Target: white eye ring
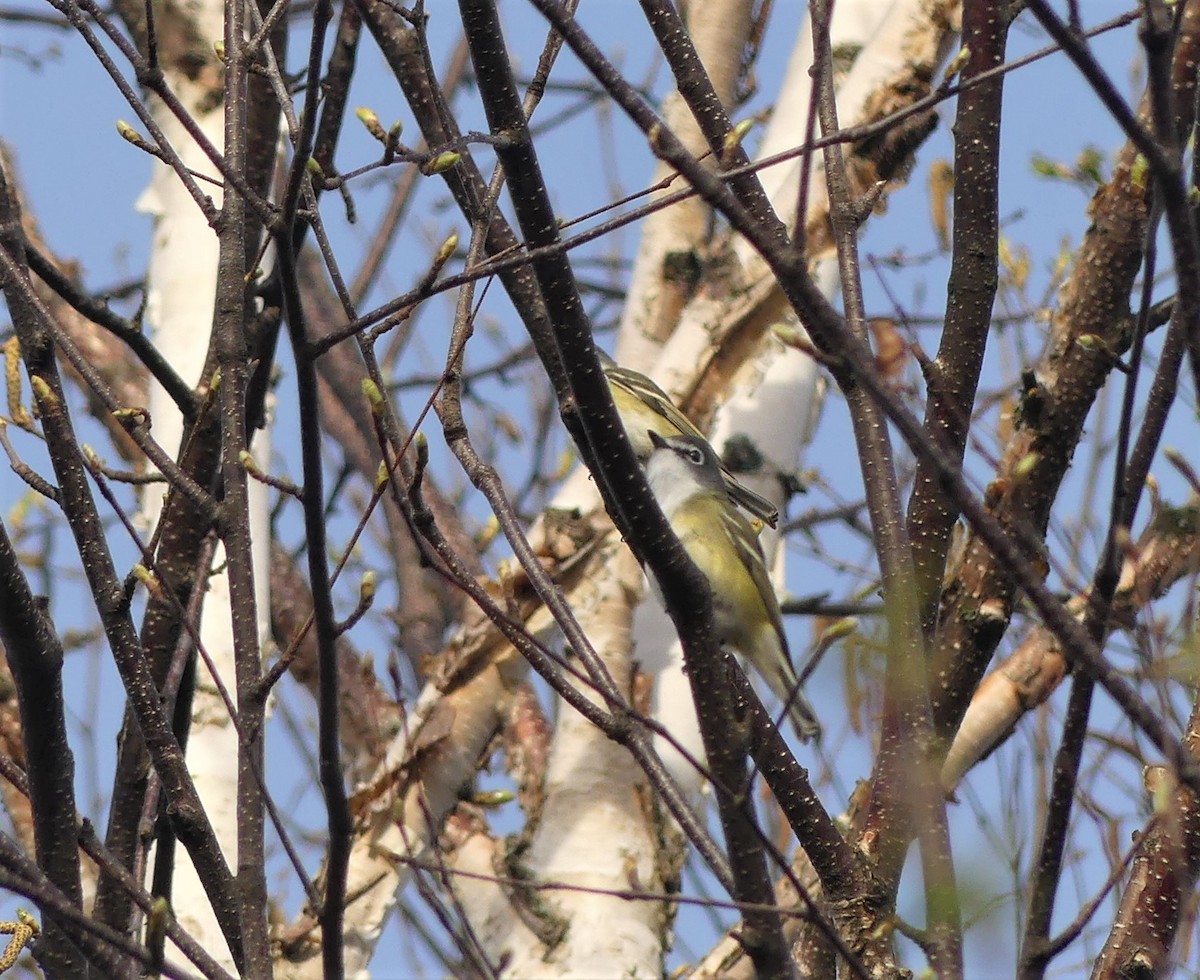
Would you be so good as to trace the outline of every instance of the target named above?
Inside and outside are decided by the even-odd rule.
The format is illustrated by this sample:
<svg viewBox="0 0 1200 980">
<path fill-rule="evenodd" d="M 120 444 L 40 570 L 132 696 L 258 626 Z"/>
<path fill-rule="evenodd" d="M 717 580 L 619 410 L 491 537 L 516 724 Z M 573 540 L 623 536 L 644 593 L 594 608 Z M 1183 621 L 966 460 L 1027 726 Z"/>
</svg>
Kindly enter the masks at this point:
<svg viewBox="0 0 1200 980">
<path fill-rule="evenodd" d="M 704 457 L 702 452 L 697 448 L 694 447 L 689 450 L 688 457 L 693 464 L 700 465 L 704 462 Z"/>
</svg>

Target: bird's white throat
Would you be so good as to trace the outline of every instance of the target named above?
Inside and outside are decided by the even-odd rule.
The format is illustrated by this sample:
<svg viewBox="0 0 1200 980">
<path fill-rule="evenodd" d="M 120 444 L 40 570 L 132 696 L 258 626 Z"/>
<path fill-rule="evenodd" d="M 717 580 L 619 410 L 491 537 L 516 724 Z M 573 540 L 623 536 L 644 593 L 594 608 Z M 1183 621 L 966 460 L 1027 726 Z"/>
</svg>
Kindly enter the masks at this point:
<svg viewBox="0 0 1200 980">
<path fill-rule="evenodd" d="M 658 450 L 651 455 L 646 467 L 647 480 L 653 493 L 669 522 L 677 510 L 698 493 L 703 492 L 703 488 L 697 481 L 690 465 L 676 453 L 668 450 Z"/>
</svg>

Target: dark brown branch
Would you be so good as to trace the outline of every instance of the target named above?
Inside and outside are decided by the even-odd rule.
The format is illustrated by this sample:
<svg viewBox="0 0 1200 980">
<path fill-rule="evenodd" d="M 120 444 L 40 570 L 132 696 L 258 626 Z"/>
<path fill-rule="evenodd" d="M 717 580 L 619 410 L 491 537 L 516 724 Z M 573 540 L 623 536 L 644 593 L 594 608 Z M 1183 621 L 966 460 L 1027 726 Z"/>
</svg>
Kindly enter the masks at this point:
<svg viewBox="0 0 1200 980">
<path fill-rule="evenodd" d="M 945 322 L 933 372 L 927 373 L 928 395 L 924 425 L 929 434 L 941 444 L 949 459 L 963 460 L 969 425 L 986 347 L 997 283 L 999 157 L 1003 75 L 980 84 L 967 86 L 959 98 L 955 126 L 953 237 Z M 922 623 L 927 636 L 932 634 L 951 530 L 958 516 L 939 489 L 928 461 L 919 457 L 907 515 Z M 965 83 L 1003 63 L 1009 22 L 1005 4 L 976 0 L 967 0 L 963 9 L 963 46 L 970 54 L 961 76 Z"/>
<path fill-rule="evenodd" d="M 248 361 L 245 325 L 252 319 L 247 274 L 257 242 L 249 237 L 249 188 L 242 189 L 249 166 L 249 110 L 245 37 L 246 10 L 242 3 L 228 6 L 224 20 L 225 71 L 224 82 L 224 170 L 237 175 L 237 181 L 227 181 L 218 228 L 219 254 L 210 356 L 214 357 L 221 373 L 218 398 L 221 439 L 220 471 L 223 496 L 218 529 L 226 551 L 237 703 L 240 722 L 237 767 L 237 853 L 238 911 L 242 944 L 240 970 L 253 977 L 269 977 L 272 969 L 267 932 L 263 789 L 253 774 L 264 772 L 263 702 L 255 697 L 262 670 L 262 655 L 258 637 L 251 515 L 247 475 L 240 456 L 249 449 L 245 417 Z"/>
<path fill-rule="evenodd" d="M 306 321 L 296 275 L 291 235 L 277 237 L 286 317 L 296 362 L 300 425 L 308 567 L 317 645 L 319 735 L 318 740 L 318 763 L 327 816 L 329 837 L 325 873 L 325 889 L 320 915 L 325 975 L 336 979 L 343 975 L 343 923 L 352 823 L 341 763 L 339 662 L 336 652 L 337 631 L 327 558 L 321 449 L 320 400 L 315 366 L 309 352 Z"/>
<path fill-rule="evenodd" d="M 74 838 L 74 757 L 67 738 L 62 681 L 63 650 L 58 637 L 48 621 L 43 604 L 32 592 L 6 530 L 0 523 L 0 640 L 17 686 L 38 864 L 54 887 L 76 908 L 82 910 L 83 902 L 78 850 Z M 52 974 L 79 975 L 85 970 L 83 958 L 55 921 L 46 931 L 39 959 Z"/>
<path fill-rule="evenodd" d="M 1108 633 L 1112 604 L 1121 569 L 1117 534 L 1128 536 L 1154 455 L 1162 435 L 1168 410 L 1174 401 L 1185 346 L 1182 325 L 1173 320 L 1159 361 L 1143 423 L 1128 466 L 1124 464 L 1137 370 L 1128 376 L 1118 444 L 1112 514 L 1104 550 L 1091 588 L 1084 625 L 1100 644 Z M 1039 980 L 1059 944 L 1050 942 L 1049 931 L 1056 888 L 1058 884 L 1087 728 L 1088 711 L 1094 684 L 1089 676 L 1075 676 L 1060 746 L 1056 755 L 1050 800 L 1022 945 L 1021 976 L 1025 980 Z M 1148 315 L 1155 254 L 1153 222 L 1148 228 L 1141 322 L 1130 363 L 1137 366 Z M 1165 920 L 1155 920 L 1150 928 L 1171 929 Z M 1180 799 L 1193 798 L 1182 790 Z M 1192 812 L 1184 806 L 1185 816 Z"/>
<path fill-rule="evenodd" d="M 1086 738 L 1094 685 L 1090 677 L 1080 674 L 1074 678 L 1063 724 L 1060 745 L 1055 757 L 1046 819 L 1031 890 L 1028 914 L 1021 947 L 1019 978 L 1023 980 L 1034 980 L 1043 976 L 1049 959 L 1048 934 L 1056 890 L 1061 880 L 1061 868 L 1071 810 L 1071 802 L 1077 789 L 1079 768 Z"/>
<path fill-rule="evenodd" d="M 1159 224 L 1155 213 L 1147 224 L 1141 306 L 1132 344 L 1119 425 L 1110 518 L 1103 550 L 1094 575 L 1083 625 L 1099 646 L 1106 639 L 1122 562 L 1118 540 L 1128 539 L 1152 460 L 1161 438 L 1166 415 L 1174 399 L 1183 347 L 1181 324 L 1173 318 L 1159 365 L 1146 414 L 1131 460 L 1127 461 L 1137 382 L 1148 325 L 1157 257 L 1156 234 Z M 1073 681 L 1061 742 L 1056 755 L 1049 802 L 1022 944 L 1020 976 L 1026 980 L 1040 980 L 1055 948 L 1048 939 L 1056 890 L 1059 882 L 1088 723 L 1094 683 L 1090 677 L 1079 675 Z M 1150 89 L 1171 89 L 1170 54 L 1161 47 L 1150 51 Z M 1162 104 L 1163 98 L 1152 96 L 1151 104 Z M 1174 140 L 1172 133 L 1163 138 Z"/>
<path fill-rule="evenodd" d="M 934 970 L 953 977 L 962 974 L 962 928 L 944 799 L 937 780 L 939 751 L 935 743 L 927 682 L 925 645 L 921 630 L 912 554 L 900 501 L 894 454 L 882 407 L 864 387 L 854 384 L 843 388 L 851 418 L 887 611 L 889 654 L 884 682 L 886 694 L 881 742 L 872 779 L 871 811 L 886 811 L 891 827 L 874 838 L 874 851 L 882 880 L 896 882 L 912 835 L 918 839 L 924 882 L 929 939 L 927 951 Z M 840 144 L 824 149 L 832 232 L 837 255 L 848 330 L 865 345 L 867 330 L 857 246 L 862 204 L 854 198 Z M 817 111 L 823 136 L 838 130 L 830 31 L 831 4 L 814 1 L 811 11 L 818 94 Z"/>
<path fill-rule="evenodd" d="M 203 544 L 212 526 L 212 518 L 196 509 L 188 498 L 172 488 L 168 493 L 149 548 L 154 553 L 153 570 L 162 587 L 162 595 L 149 595 L 139 635 L 156 688 L 162 689 L 186 625 L 178 615 L 208 573 L 208 565 L 201 560 Z M 131 703 L 126 709 L 115 768 L 106 839 L 107 847 L 128 869 L 137 865 L 146 842 L 138 834 L 138 815 L 145 809 L 149 763 Z M 219 429 L 215 415 L 215 398 L 207 391 L 179 454 L 179 468 L 203 484 L 214 484 L 219 456 Z M 98 884 L 95 912 L 96 917 L 120 929 L 128 929 L 133 909 L 117 880 L 105 873 Z"/>
<path fill-rule="evenodd" d="M 1164 767 L 1152 767 L 1145 772 L 1144 781 L 1155 810 L 1137 846 L 1137 854 L 1108 938 L 1092 970 L 1094 980 L 1117 980 L 1132 976 L 1166 976 L 1174 965 L 1171 953 L 1200 875 L 1200 810 L 1195 792 L 1177 785 Z M 1200 711 L 1194 710 L 1188 726 L 1187 740 L 1194 753 L 1200 754 Z"/>
</svg>

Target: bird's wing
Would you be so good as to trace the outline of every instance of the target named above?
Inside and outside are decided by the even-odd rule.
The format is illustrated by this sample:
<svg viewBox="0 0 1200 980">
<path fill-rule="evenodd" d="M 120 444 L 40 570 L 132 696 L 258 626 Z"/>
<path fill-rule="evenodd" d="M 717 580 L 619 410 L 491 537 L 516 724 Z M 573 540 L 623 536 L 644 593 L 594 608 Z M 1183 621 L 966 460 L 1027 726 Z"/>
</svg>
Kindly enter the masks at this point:
<svg viewBox="0 0 1200 980">
<path fill-rule="evenodd" d="M 619 366 L 614 365 L 606 368 L 606 373 L 611 381 L 652 406 L 676 426 L 681 434 L 692 436 L 702 436 L 696 427 L 659 386 L 646 376 L 632 372 Z"/>
<path fill-rule="evenodd" d="M 768 615 L 777 633 L 786 658 L 788 650 L 783 630 L 781 609 L 767 570 L 764 553 L 757 537 L 748 521 L 735 511 L 727 511 L 722 514 L 725 531 L 733 545 L 743 565 L 751 577 L 758 591 Z"/>
<path fill-rule="evenodd" d="M 722 471 L 726 490 L 731 499 L 740 507 L 773 528 L 777 526 L 779 514 L 778 510 L 772 502 L 745 487 L 723 464 Z"/>
</svg>

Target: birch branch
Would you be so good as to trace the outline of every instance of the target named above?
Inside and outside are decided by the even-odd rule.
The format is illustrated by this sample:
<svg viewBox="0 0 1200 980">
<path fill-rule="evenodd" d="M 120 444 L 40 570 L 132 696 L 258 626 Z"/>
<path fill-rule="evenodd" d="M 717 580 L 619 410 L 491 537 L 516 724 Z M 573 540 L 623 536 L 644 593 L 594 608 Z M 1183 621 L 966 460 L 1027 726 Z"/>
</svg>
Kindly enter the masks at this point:
<svg viewBox="0 0 1200 980">
<path fill-rule="evenodd" d="M 1055 637 L 1044 626 L 1035 626 L 1013 654 L 988 674 L 973 696 L 942 767 L 941 782 L 947 794 L 953 793 L 971 767 L 984 759 L 1012 734 L 1020 719 L 1047 701 L 1069 671 L 1069 663 Z M 1125 550 L 1110 623 L 1129 630 L 1151 602 L 1162 596 L 1177 582 L 1195 573 L 1200 556 L 1200 536 L 1196 522 L 1197 507 L 1195 502 L 1183 507 L 1164 507 L 1156 513 L 1138 539 Z M 1069 610 L 1082 622 L 1089 603 L 1087 592 L 1075 595 L 1068 603 Z"/>
</svg>

